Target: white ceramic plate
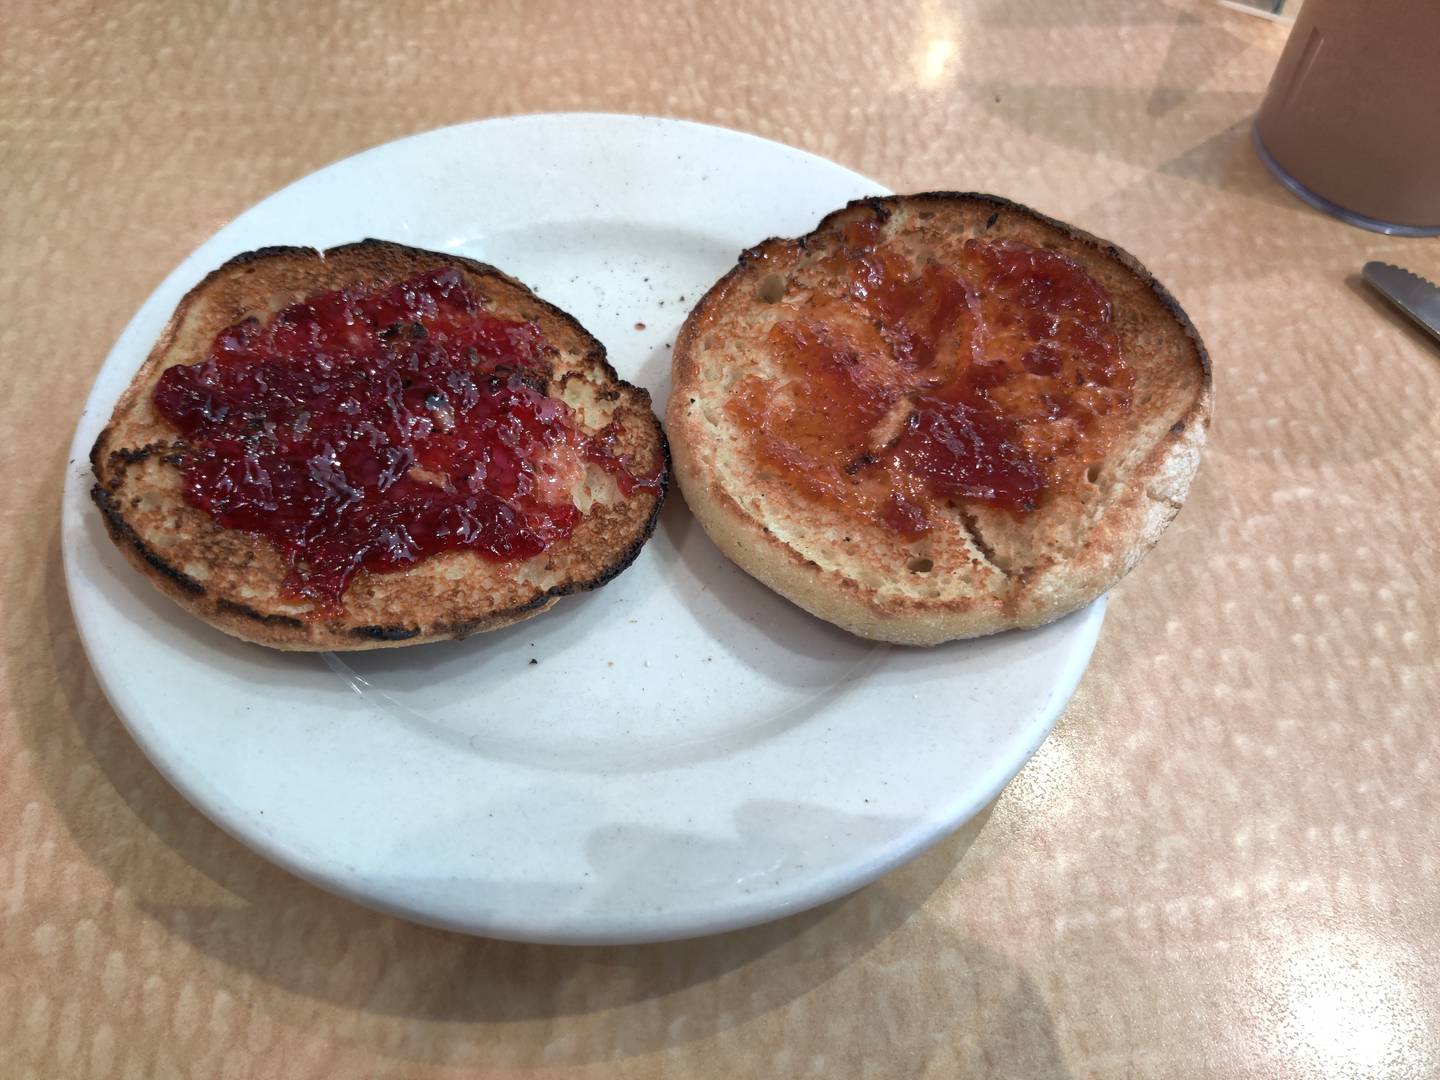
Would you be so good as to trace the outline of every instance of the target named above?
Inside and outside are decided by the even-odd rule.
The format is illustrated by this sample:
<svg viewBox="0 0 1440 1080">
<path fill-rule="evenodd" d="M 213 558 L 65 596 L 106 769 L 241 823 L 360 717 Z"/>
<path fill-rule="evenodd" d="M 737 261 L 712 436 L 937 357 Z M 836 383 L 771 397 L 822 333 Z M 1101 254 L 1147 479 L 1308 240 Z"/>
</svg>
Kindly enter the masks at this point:
<svg viewBox="0 0 1440 1080">
<path fill-rule="evenodd" d="M 232 254 L 276 243 L 328 246 L 368 236 L 463 253 L 503 267 L 576 316 L 605 343 L 621 376 L 648 387 L 662 411 L 669 389 L 669 347 L 689 306 L 747 247 L 770 235 L 799 235 L 847 200 L 884 189 L 834 163 L 746 134 L 670 120 L 608 115 L 542 115 L 472 123 L 400 140 L 330 166 L 272 196 L 216 233 L 157 289 L 120 337 L 98 378 L 76 433 L 64 504 L 63 548 L 74 615 L 103 689 L 145 753 L 189 801 L 242 842 L 305 879 L 362 903 L 434 925 L 518 940 L 588 943 L 658 940 L 738 928 L 809 907 L 858 888 L 953 830 L 999 792 L 1043 739 L 1081 676 L 1103 619 L 1103 601 L 1048 628 L 923 651 L 874 647 L 809 617 L 733 568 L 714 549 L 674 492 L 642 557 L 614 583 L 515 628 L 465 641 L 341 657 L 281 654 L 233 640 L 183 614 L 122 562 L 88 500 L 87 450 L 183 292 Z"/>
</svg>

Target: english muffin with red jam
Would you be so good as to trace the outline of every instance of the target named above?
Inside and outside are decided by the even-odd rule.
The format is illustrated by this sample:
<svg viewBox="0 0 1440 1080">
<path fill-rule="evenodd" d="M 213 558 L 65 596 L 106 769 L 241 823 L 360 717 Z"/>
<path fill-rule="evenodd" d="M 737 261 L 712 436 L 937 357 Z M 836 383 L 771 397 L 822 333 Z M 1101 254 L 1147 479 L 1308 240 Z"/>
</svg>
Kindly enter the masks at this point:
<svg viewBox="0 0 1440 1080">
<path fill-rule="evenodd" d="M 602 347 L 577 321 L 494 268 L 461 257 L 370 240 L 331 249 L 269 248 L 236 257 L 209 275 L 184 298 L 93 448 L 94 498 L 114 542 L 136 568 L 189 612 L 235 637 L 282 649 L 341 650 L 421 643 L 497 629 L 546 610 L 565 594 L 599 587 L 630 565 L 651 533 L 667 486 L 669 451 L 646 391 L 618 379 Z"/>
<path fill-rule="evenodd" d="M 1201 340 L 1179 305 L 1133 257 L 1106 242 L 1001 198 L 979 194 L 932 193 L 860 200 L 828 216 L 805 238 L 769 240 L 748 251 L 693 309 L 676 343 L 667 424 L 678 479 L 689 506 L 721 550 L 753 576 L 812 613 L 867 639 L 924 645 L 1049 622 L 1095 599 L 1137 564 L 1179 510 L 1198 464 L 1211 409 L 1211 371 Z"/>
</svg>

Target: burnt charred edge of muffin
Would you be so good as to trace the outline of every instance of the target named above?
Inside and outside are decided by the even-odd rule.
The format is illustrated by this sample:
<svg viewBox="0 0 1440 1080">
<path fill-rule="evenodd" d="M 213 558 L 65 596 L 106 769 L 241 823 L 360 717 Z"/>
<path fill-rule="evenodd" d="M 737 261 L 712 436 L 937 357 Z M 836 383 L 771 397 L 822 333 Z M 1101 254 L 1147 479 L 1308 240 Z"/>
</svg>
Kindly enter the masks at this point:
<svg viewBox="0 0 1440 1080">
<path fill-rule="evenodd" d="M 348 632 L 351 636 L 364 640 L 393 642 L 407 640 L 420 635 L 421 631 L 420 627 L 410 626 L 367 625 L 351 628 Z"/>
<path fill-rule="evenodd" d="M 206 596 L 206 589 L 199 581 L 170 564 L 144 543 L 136 531 L 125 518 L 118 500 L 98 482 L 91 488 L 91 497 L 101 512 L 109 532 L 117 544 L 130 547 L 160 576 L 192 596 Z"/>
<path fill-rule="evenodd" d="M 300 628 L 305 624 L 297 617 L 280 613 L 264 613 L 247 604 L 221 597 L 216 599 L 216 609 L 221 612 L 231 614 L 255 621 L 265 625 L 289 628 Z"/>
</svg>

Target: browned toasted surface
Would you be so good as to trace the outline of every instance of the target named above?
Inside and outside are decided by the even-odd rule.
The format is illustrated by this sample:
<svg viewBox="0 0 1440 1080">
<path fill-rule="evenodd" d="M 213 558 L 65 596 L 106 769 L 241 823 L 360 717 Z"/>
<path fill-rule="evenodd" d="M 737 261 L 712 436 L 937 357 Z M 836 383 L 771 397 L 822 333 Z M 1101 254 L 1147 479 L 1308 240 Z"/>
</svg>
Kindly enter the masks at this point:
<svg viewBox="0 0 1440 1080">
<path fill-rule="evenodd" d="M 92 449 L 93 497 L 117 546 L 137 568 L 186 609 L 225 632 L 285 650 L 360 649 L 455 638 L 508 625 L 547 609 L 559 596 L 600 586 L 628 567 L 652 532 L 667 481 L 668 449 L 646 391 L 621 381 L 606 360 L 604 348 L 570 316 L 535 296 L 523 285 L 492 267 L 461 257 L 369 239 L 322 252 L 304 248 L 267 248 L 236 257 L 206 277 L 183 300 Z M 532 559 L 497 563 L 465 549 L 436 555 L 398 572 L 358 574 L 343 596 L 344 613 L 320 618 L 282 587 L 289 568 L 268 539 L 224 527 L 182 498 L 180 469 L 164 459 L 178 433 L 151 405 L 154 387 L 165 368 L 201 359 L 218 332 L 249 316 L 264 318 L 306 297 L 352 285 L 380 288 L 437 267 L 457 267 L 489 312 L 536 323 L 557 354 L 548 392 L 570 404 L 586 434 L 594 434 L 618 418 L 623 431 L 614 449 L 644 469 L 662 469 L 660 491 L 641 489 L 626 498 L 602 470 L 591 466 L 574 494 L 584 515 L 572 535 Z"/>
<path fill-rule="evenodd" d="M 752 575 L 813 613 L 862 636 L 901 643 L 927 644 L 1048 622 L 1094 599 L 1135 566 L 1180 508 L 1198 463 L 1211 408 L 1209 360 L 1191 323 L 1170 295 L 1130 255 L 1105 242 L 1001 198 L 979 194 L 931 193 L 859 201 L 829 216 L 800 240 L 771 239 L 742 254 L 737 266 L 711 289 L 692 312 L 675 345 L 672 395 L 666 416 L 678 480 L 694 513 L 720 548 Z M 930 533 L 913 540 L 865 515 L 799 495 L 790 479 L 758 465 L 752 437 L 725 408 L 741 378 L 778 379 L 766 338 L 775 322 L 813 313 L 829 280 L 823 262 L 838 250 L 845 225 L 879 220 L 884 239 L 909 250 L 917 260 L 956 261 L 967 238 L 1009 239 L 1066 253 L 1108 292 L 1123 353 L 1134 375 L 1133 401 L 1123 430 L 1088 482 L 1049 492 L 1036 510 L 1019 515 L 968 499 L 939 514 Z"/>
</svg>

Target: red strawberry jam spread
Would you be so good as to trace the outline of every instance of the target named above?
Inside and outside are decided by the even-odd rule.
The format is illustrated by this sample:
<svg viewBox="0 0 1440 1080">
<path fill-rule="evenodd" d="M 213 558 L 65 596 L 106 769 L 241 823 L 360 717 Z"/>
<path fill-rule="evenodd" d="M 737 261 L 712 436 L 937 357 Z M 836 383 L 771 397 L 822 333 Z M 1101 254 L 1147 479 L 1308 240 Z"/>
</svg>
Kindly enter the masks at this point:
<svg viewBox="0 0 1440 1080">
<path fill-rule="evenodd" d="M 728 414 L 754 434 L 758 460 L 817 501 L 851 506 L 913 539 L 932 528 L 931 510 L 937 502 L 975 501 L 1022 515 L 1034 509 L 1048 492 L 1069 484 L 1110 449 L 1130 407 L 1134 376 L 1123 358 L 1107 292 L 1065 254 L 1009 240 L 967 239 L 953 257 L 920 261 L 882 237 L 878 220 L 846 225 L 840 250 L 820 263 L 828 289 L 771 327 L 768 343 L 774 373 L 740 379 L 727 406 Z"/>
<path fill-rule="evenodd" d="M 395 571 L 442 551 L 464 548 L 495 561 L 529 558 L 570 535 L 582 518 L 570 495 L 588 459 L 612 473 L 623 493 L 659 488 L 658 475 L 640 477 L 614 447 L 617 426 L 587 437 L 568 406 L 544 392 L 554 351 L 536 325 L 489 315 L 458 270 L 432 270 L 390 287 L 370 291 L 354 288 L 318 295 L 280 311 L 266 322 L 250 318 L 220 333 L 202 362 L 166 369 L 154 392 L 154 405 L 184 436 L 176 459 L 184 475 L 184 497 L 225 526 L 269 537 L 291 566 L 286 590 L 315 604 L 316 615 L 338 613 L 343 592 L 359 570 Z"/>
</svg>

